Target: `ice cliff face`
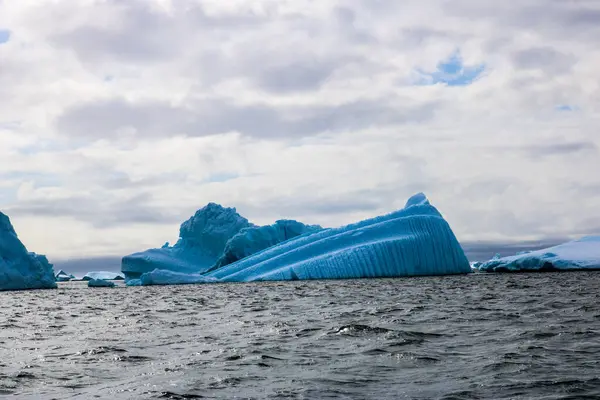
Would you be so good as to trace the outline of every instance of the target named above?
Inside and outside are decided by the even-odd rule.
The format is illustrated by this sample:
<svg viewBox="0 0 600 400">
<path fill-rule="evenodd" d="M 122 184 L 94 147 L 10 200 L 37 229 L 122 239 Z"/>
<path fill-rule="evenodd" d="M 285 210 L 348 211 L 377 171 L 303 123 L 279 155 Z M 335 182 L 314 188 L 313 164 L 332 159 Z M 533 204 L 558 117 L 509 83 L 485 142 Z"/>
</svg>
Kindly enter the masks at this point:
<svg viewBox="0 0 600 400">
<path fill-rule="evenodd" d="M 166 245 L 159 249 L 151 249 L 124 257 L 122 261 L 122 270 L 129 284 L 138 284 L 132 279 L 139 279 L 143 274 L 151 272 L 156 269 L 163 271 L 169 271 L 176 274 L 163 274 L 163 276 L 181 276 L 181 274 L 196 274 L 203 273 L 231 263 L 261 250 L 305 233 L 323 229 L 318 226 L 309 226 L 293 220 L 281 220 L 272 225 L 259 227 L 254 225 L 238 214 L 235 208 L 226 208 L 214 203 L 209 203 L 181 225 L 180 232 L 180 239 L 173 247 Z"/>
<path fill-rule="evenodd" d="M 430 204 L 424 194 L 419 193 L 408 200 L 404 208 L 396 212 L 335 229 L 304 228 L 304 234 L 265 248 L 264 244 L 270 242 L 264 237 L 271 237 L 269 227 L 247 229 L 240 232 L 236 241 L 231 241 L 231 249 L 242 249 L 238 252 L 230 251 L 231 256 L 222 255 L 215 267 L 204 273 L 199 270 L 189 273 L 177 269 L 177 264 L 164 269 L 158 268 L 142 274 L 136 284 L 160 284 L 226 282 L 244 282 L 266 280 L 336 279 L 459 274 L 470 273 L 471 269 L 464 253 L 448 224 L 435 207 Z M 230 264 L 225 263 L 241 256 L 246 256 Z M 254 241 L 262 245 L 255 247 Z"/>
<path fill-rule="evenodd" d="M 256 253 L 259 251 L 304 234 L 318 231 L 324 229 L 320 226 L 316 225 L 306 225 L 300 222 L 293 220 L 278 220 L 272 225 L 258 227 L 254 226 L 243 229 L 228 241 L 222 254 L 211 269 L 212 270 L 222 267 Z"/>
<path fill-rule="evenodd" d="M 253 226 L 248 220 L 237 213 L 235 208 L 226 208 L 214 203 L 209 203 L 181 225 L 179 239 L 174 246 L 164 246 L 158 249 L 151 249 L 125 256 L 122 261 L 122 271 L 125 276 L 126 280 L 137 279 L 144 273 L 159 269 L 183 273 L 193 273 L 204 272 L 214 265 L 217 260 L 222 254 L 228 240 L 238 233 L 241 229 Z"/>
<path fill-rule="evenodd" d="M 585 270 L 600 269 L 600 236 L 590 236 L 556 246 L 535 251 L 523 252 L 513 256 L 502 258 L 498 256 L 482 264 L 478 267 L 480 271 L 491 272 L 513 272 L 536 271 L 577 270 Z"/>
<path fill-rule="evenodd" d="M 16 233 L 8 217 L 4 214 L 0 212 L 0 290 L 16 290 L 25 289 L 56 288 L 56 284 L 52 264 L 50 264 L 45 256 L 28 252 L 26 248 L 18 238 Z"/>
</svg>

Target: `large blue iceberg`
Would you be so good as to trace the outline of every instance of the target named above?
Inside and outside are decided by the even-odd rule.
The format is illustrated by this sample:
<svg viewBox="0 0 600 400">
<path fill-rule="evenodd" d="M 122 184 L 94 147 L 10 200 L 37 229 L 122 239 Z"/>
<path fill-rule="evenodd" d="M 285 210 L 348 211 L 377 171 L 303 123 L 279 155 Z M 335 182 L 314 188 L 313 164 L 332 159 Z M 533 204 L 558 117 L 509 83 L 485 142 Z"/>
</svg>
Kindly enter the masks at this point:
<svg viewBox="0 0 600 400">
<path fill-rule="evenodd" d="M 179 241 L 173 246 L 166 245 L 161 248 L 148 250 L 126 256 L 122 259 L 122 270 L 129 285 L 137 284 L 142 275 L 156 270 L 173 272 L 187 283 L 187 278 L 183 278 L 182 274 L 199 274 L 224 266 L 259 251 L 305 233 L 323 229 L 319 226 L 308 225 L 292 220 L 281 220 L 272 225 L 257 227 L 238 214 L 235 208 L 226 208 L 214 203 L 209 203 L 181 225 Z M 174 275 L 163 274 L 163 280 Z"/>
<path fill-rule="evenodd" d="M 515 272 L 538 271 L 577 270 L 596 270 L 600 269 L 600 236 L 591 236 L 552 247 L 535 251 L 520 253 L 514 256 L 504 257 L 496 257 L 482 264 L 478 267 L 480 271 L 491 272 Z"/>
<path fill-rule="evenodd" d="M 170 265 L 167 272 L 158 268 L 141 274 L 129 283 L 146 285 L 160 284 L 224 282 L 241 282 L 277 280 L 337 279 L 462 274 L 472 272 L 469 263 L 450 227 L 435 207 L 430 204 L 424 194 L 420 193 L 410 198 L 402 210 L 335 229 L 315 229 L 294 238 L 256 252 L 232 263 L 207 269 L 199 264 L 194 272 L 178 271 L 176 266 Z M 145 253 L 150 262 L 153 254 Z M 122 260 L 125 267 L 128 256 Z"/>
<path fill-rule="evenodd" d="M 0 211 L 0 290 L 11 290 L 53 288 L 57 287 L 52 265 L 45 256 L 27 251 L 26 247 L 20 241 L 8 217 Z"/>
</svg>

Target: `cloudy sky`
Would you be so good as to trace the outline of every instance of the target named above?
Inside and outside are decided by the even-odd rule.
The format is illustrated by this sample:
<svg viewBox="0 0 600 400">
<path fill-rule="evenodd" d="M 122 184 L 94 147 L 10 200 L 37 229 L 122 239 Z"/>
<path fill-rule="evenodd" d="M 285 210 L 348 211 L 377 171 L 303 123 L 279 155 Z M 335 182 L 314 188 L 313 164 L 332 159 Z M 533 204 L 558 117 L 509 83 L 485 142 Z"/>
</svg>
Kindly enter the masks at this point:
<svg viewBox="0 0 600 400">
<path fill-rule="evenodd" d="M 121 255 L 176 240 L 179 224 L 209 200 L 234 207 L 253 222 L 263 224 L 285 217 L 332 227 L 400 208 L 411 194 L 423 190 L 448 220 L 461 241 L 511 241 L 600 234 L 600 2 L 593 0 L 450 1 L 334 0 L 68 0 L 0 0 L 0 209 L 11 217 L 18 234 L 30 250 L 48 254 L 51 259 Z"/>
</svg>

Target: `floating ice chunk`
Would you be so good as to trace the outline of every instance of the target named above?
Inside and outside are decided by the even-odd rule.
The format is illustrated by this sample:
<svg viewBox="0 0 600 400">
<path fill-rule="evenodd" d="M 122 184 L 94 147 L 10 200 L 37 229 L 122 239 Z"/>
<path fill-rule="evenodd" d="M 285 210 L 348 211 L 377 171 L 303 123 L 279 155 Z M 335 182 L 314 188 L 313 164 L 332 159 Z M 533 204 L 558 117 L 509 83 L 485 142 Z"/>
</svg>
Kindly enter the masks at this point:
<svg viewBox="0 0 600 400">
<path fill-rule="evenodd" d="M 18 238 L 8 216 L 0 212 L 0 290 L 13 290 L 47 288 L 56 288 L 56 284 L 52 265 L 45 256 L 34 253 L 28 252 L 26 248 Z"/>
<path fill-rule="evenodd" d="M 181 225 L 179 239 L 175 245 L 171 247 L 167 243 L 161 248 L 148 250 L 126 256 L 122 259 L 122 271 L 127 281 L 131 279 L 139 279 L 142 274 L 158 269 L 184 273 L 195 273 L 204 272 L 214 265 L 217 260 L 222 254 L 228 240 L 238 233 L 241 229 L 254 226 L 237 213 L 235 208 L 225 208 L 214 203 L 209 203 Z"/>
<path fill-rule="evenodd" d="M 96 279 L 97 280 L 124 280 L 124 276 L 122 274 L 114 272 L 106 271 L 94 271 L 86 273 L 82 279 L 84 281 L 88 281 Z"/>
<path fill-rule="evenodd" d="M 88 282 L 88 287 L 114 287 L 115 283 L 114 282 L 102 279 L 90 279 Z"/>
<path fill-rule="evenodd" d="M 142 274 L 139 280 L 139 285 L 168 285 L 187 284 L 210 283 L 215 283 L 219 281 L 214 278 L 205 276 L 201 274 L 196 274 L 180 273 L 167 270 L 157 270 Z M 130 286 L 137 286 L 137 280 L 131 280 L 126 283 Z"/>
<path fill-rule="evenodd" d="M 479 271 L 494 272 L 546 271 L 561 270 L 585 270 L 600 269 L 600 236 L 591 236 L 548 248 L 507 257 L 496 257 L 491 260 L 484 263 L 479 267 Z"/>
</svg>

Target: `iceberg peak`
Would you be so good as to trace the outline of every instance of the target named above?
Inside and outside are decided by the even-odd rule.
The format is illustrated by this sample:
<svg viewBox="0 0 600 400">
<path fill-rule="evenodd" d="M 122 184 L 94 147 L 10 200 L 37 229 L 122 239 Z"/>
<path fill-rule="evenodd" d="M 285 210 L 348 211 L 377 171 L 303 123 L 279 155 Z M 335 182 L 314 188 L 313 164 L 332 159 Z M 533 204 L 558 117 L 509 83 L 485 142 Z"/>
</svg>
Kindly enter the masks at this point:
<svg viewBox="0 0 600 400">
<path fill-rule="evenodd" d="M 421 192 L 418 193 L 410 197 L 407 201 L 404 208 L 406 208 L 417 205 L 430 205 L 430 203 L 425 194 Z"/>
<path fill-rule="evenodd" d="M 193 216 L 181 224 L 180 231 L 180 238 L 174 247 L 181 246 L 187 246 L 200 247 L 207 253 L 216 257 L 220 255 L 224 248 L 228 240 L 244 227 L 254 226 L 247 219 L 238 214 L 235 208 L 227 208 L 215 203 L 211 202 L 197 211 Z"/>
</svg>

